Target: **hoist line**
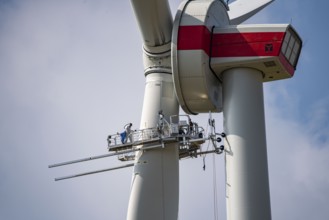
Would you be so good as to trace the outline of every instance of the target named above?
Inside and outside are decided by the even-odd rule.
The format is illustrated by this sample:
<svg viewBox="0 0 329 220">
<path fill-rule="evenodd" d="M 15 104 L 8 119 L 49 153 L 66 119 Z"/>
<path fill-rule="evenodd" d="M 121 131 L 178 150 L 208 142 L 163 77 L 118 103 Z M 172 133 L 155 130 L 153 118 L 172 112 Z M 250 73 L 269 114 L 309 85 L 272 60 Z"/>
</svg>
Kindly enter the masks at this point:
<svg viewBox="0 0 329 220">
<path fill-rule="evenodd" d="M 217 195 L 218 197 L 217 192 L 217 184 L 216 165 L 215 156 L 213 153 L 213 190 L 214 196 L 213 200 L 214 204 L 214 219 L 217 220 L 218 220 L 218 200 Z"/>
</svg>

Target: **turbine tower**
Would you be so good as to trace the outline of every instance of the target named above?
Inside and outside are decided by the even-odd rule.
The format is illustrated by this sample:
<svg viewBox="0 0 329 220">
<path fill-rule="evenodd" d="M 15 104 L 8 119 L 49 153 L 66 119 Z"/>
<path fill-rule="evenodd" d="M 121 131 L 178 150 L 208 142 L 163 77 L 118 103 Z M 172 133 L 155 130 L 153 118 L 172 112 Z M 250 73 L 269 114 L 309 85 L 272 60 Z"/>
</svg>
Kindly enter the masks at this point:
<svg viewBox="0 0 329 220">
<path fill-rule="evenodd" d="M 143 39 L 144 72 L 146 79 L 145 90 L 142 114 L 141 118 L 140 129 L 156 127 L 158 122 L 158 115 L 161 110 L 165 117 L 172 115 L 178 115 L 179 111 L 179 106 L 175 95 L 172 76 L 171 59 L 171 37 L 173 23 L 168 1 L 158 0 L 131 0 L 132 4 Z M 131 191 L 128 210 L 127 219 L 131 220 L 136 219 L 177 219 L 178 207 L 179 181 L 179 164 L 178 143 L 171 143 L 162 148 L 157 149 L 150 151 L 138 152 L 136 156 L 132 180 Z M 147 145 L 137 147 L 147 147 Z"/>
<path fill-rule="evenodd" d="M 65 179 L 127 167 L 134 166 L 127 216 L 127 220 L 173 220 L 178 218 L 179 192 L 179 158 L 192 157 L 208 153 L 225 153 L 227 220 L 271 220 L 271 212 L 263 97 L 263 83 L 293 77 L 302 47 L 302 40 L 290 24 L 240 25 L 274 0 L 237 0 L 230 4 L 221 0 L 204 0 L 182 1 L 173 22 L 168 0 L 131 0 L 143 41 L 144 74 L 146 81 L 140 129 L 133 132 L 127 129 L 127 133 L 108 135 L 108 147 L 113 153 L 51 165 L 48 167 L 54 167 L 117 155 L 121 161 L 135 160 L 132 164 L 54 179 L 56 180 Z M 211 112 L 223 112 L 224 124 L 224 133 L 220 134 L 214 132 L 206 137 L 198 124 L 192 122 L 189 115 Z M 202 151 L 200 147 L 205 141 L 211 141 L 214 147 L 213 151 Z M 182 121 L 179 115 L 179 105 L 187 114 L 187 121 Z M 217 147 L 216 141 L 220 140 L 219 135 L 224 137 L 225 147 Z"/>
</svg>

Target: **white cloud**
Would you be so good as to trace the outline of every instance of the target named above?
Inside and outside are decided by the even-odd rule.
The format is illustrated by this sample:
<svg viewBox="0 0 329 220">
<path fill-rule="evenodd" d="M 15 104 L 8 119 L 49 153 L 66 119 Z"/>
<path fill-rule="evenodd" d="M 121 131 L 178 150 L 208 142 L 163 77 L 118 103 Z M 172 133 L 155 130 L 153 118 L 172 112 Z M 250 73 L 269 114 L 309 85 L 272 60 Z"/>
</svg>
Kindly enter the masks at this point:
<svg viewBox="0 0 329 220">
<path fill-rule="evenodd" d="M 329 137 L 328 128 L 318 121 L 327 120 L 327 114 L 317 115 L 317 112 L 327 112 L 326 102 L 321 102 L 320 107 L 310 113 L 311 117 L 305 121 L 301 121 L 296 117 L 285 117 L 284 115 L 298 114 L 297 106 L 295 102 L 283 102 L 287 108 L 277 108 L 283 103 L 274 102 L 267 105 L 267 120 L 268 148 L 270 175 L 273 219 L 307 219 L 311 218 L 318 219 L 326 219 L 329 213 L 324 206 L 327 200 L 326 196 L 329 192 L 329 174 L 326 169 L 329 165 L 329 146 L 327 141 Z M 291 94 L 280 91 L 286 89 L 282 87 L 273 87 L 275 89 L 267 93 L 270 95 L 278 96 L 284 100 Z M 319 139 L 316 134 L 318 130 L 322 130 L 321 135 L 323 135 L 325 141 Z"/>
</svg>

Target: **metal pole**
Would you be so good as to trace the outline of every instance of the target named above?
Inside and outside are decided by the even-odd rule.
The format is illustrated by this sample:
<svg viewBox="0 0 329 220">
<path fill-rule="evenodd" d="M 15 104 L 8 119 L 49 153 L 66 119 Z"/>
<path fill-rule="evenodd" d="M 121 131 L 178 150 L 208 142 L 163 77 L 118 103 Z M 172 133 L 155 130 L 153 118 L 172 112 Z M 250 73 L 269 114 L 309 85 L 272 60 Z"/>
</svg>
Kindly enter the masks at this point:
<svg viewBox="0 0 329 220">
<path fill-rule="evenodd" d="M 262 78 L 262 73 L 256 69 L 246 68 L 235 68 L 223 72 L 223 99 L 224 129 L 227 136 L 225 139 L 226 163 L 226 187 L 227 209 L 227 220 L 271 220 L 270 199 L 268 173 L 264 111 Z"/>
<path fill-rule="evenodd" d="M 55 178 L 55 181 L 63 180 L 73 178 L 79 177 L 87 175 L 99 173 L 104 172 L 111 171 L 113 170 L 125 168 L 134 166 L 134 165 L 132 162 L 131 164 L 127 164 L 122 166 L 114 167 L 100 170 L 88 172 L 77 174 L 67 176 L 63 177 Z"/>
<path fill-rule="evenodd" d="M 49 165 L 48 168 L 52 168 L 61 166 L 73 164 L 77 163 L 84 162 L 97 159 L 101 159 L 107 157 L 108 157 L 125 154 L 126 153 L 134 152 L 144 150 L 148 150 L 156 148 L 163 146 L 161 144 L 159 145 L 153 145 L 149 147 L 141 148 L 130 149 L 128 150 L 123 150 L 118 152 L 106 154 L 95 156 L 79 159 L 65 162 Z"/>
</svg>

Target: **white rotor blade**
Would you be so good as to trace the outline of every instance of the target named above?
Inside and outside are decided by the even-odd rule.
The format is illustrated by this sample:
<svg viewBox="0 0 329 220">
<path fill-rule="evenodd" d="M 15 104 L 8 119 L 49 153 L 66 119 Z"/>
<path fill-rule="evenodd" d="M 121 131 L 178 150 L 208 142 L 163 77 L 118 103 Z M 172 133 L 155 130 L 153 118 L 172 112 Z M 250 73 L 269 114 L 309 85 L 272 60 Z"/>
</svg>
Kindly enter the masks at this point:
<svg viewBox="0 0 329 220">
<path fill-rule="evenodd" d="M 230 24 L 232 25 L 236 25 L 240 24 L 248 19 L 265 7 L 269 4 L 275 0 L 238 0 L 229 4 L 229 9 L 228 13 L 230 20 Z"/>
</svg>

